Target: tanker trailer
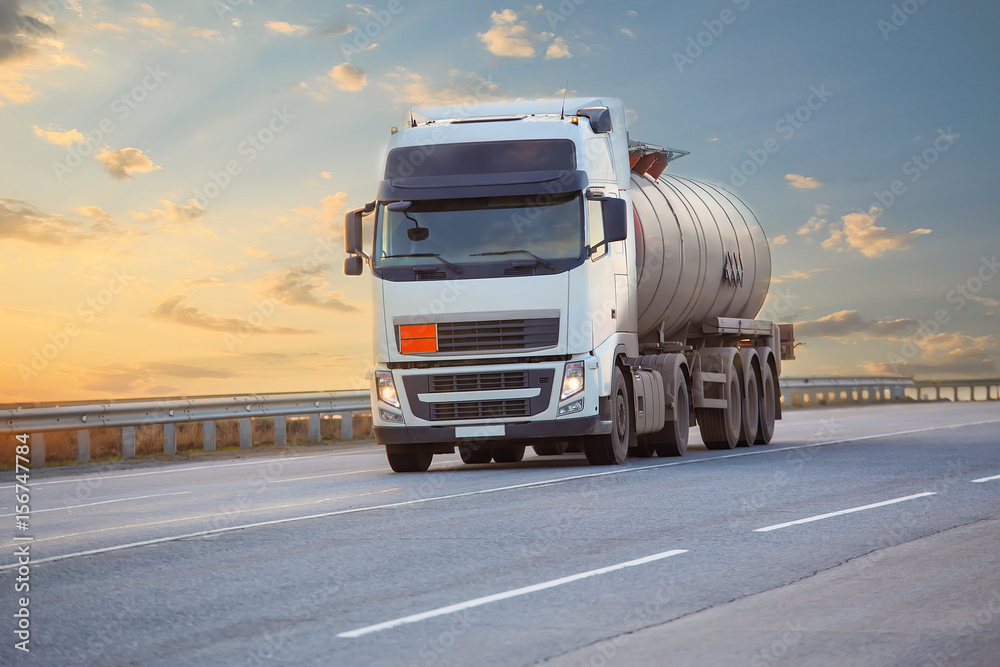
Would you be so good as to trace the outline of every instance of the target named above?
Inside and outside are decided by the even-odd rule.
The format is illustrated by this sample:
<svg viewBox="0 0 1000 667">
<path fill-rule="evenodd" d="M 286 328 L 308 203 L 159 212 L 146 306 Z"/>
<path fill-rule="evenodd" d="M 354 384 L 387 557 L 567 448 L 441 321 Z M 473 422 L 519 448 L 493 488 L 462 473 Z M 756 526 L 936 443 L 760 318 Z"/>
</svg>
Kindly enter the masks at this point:
<svg viewBox="0 0 1000 667">
<path fill-rule="evenodd" d="M 484 104 L 474 109 L 434 108 L 409 111 L 402 131 L 392 128 L 375 201 L 346 215 L 347 275 L 361 275 L 369 266 L 374 306 L 373 430 L 395 472 L 426 471 L 434 454 L 458 451 L 466 464 L 520 462 L 528 444 L 541 456 L 582 450 L 591 464 L 619 464 L 628 456 L 679 456 L 686 451 L 689 427 L 697 423 L 707 446 L 715 450 L 770 442 L 780 412 L 778 380 L 782 356 L 791 358 L 791 331 L 755 318 L 767 296 L 771 259 L 763 230 L 749 209 L 734 195 L 712 185 L 663 173 L 668 163 L 687 153 L 629 140 L 622 101 L 610 97 Z M 373 236 L 363 238 L 364 217 L 372 221 Z"/>
</svg>

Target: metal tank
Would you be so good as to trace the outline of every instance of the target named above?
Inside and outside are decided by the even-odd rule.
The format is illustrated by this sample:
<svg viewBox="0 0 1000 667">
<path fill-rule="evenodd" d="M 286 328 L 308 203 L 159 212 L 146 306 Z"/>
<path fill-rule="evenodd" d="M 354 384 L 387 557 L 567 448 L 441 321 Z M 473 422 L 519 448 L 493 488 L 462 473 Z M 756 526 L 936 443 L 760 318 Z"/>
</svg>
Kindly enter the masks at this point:
<svg viewBox="0 0 1000 667">
<path fill-rule="evenodd" d="M 771 266 L 769 246 L 761 225 L 746 205 L 735 195 L 714 185 L 669 174 L 658 174 L 658 179 L 632 172 L 631 189 L 635 214 L 638 287 L 638 330 L 640 342 L 656 342 L 662 340 L 685 340 L 688 332 L 700 335 L 702 323 L 709 317 L 753 318 L 762 308 L 770 284 Z"/>
</svg>

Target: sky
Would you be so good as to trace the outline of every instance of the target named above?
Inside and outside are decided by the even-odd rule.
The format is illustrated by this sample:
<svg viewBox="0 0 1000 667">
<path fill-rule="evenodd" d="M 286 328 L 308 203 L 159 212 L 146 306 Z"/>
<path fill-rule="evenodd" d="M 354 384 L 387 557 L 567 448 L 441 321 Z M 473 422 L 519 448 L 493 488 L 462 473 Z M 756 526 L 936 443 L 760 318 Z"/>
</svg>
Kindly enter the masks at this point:
<svg viewBox="0 0 1000 667">
<path fill-rule="evenodd" d="M 772 292 L 761 317 L 797 324 L 797 360 L 784 365 L 784 375 L 913 375 L 919 378 L 996 377 L 1000 372 L 1000 242 L 997 120 L 1000 97 L 1000 5 L 992 1 L 882 0 L 795 3 L 759 0 L 676 2 L 549 1 L 538 4 L 389 0 L 363 3 L 208 0 L 140 3 L 78 0 L 0 0 L 0 317 L 0 402 L 366 388 L 371 356 L 372 304 L 369 280 L 343 276 L 343 213 L 372 199 L 389 130 L 413 106 L 444 104 L 472 110 L 484 100 L 572 96 L 619 96 L 626 104 L 631 138 L 691 151 L 668 167 L 672 173 L 717 183 L 739 195 L 757 214 L 772 244 Z"/>
</svg>

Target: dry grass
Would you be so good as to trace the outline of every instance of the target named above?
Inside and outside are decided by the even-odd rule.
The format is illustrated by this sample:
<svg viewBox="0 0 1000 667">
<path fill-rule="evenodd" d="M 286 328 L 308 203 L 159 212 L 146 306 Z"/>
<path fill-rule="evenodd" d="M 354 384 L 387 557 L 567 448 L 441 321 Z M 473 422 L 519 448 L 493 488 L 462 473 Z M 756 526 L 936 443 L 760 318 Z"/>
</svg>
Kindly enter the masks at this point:
<svg viewBox="0 0 1000 667">
<path fill-rule="evenodd" d="M 46 463 L 74 462 L 77 457 L 77 431 L 59 431 L 45 434 Z M 121 428 L 89 429 L 91 460 L 120 458 L 122 453 Z M 135 442 L 137 456 L 163 454 L 163 427 L 155 424 L 136 427 Z M 177 424 L 176 442 L 178 453 L 202 450 L 203 431 L 202 422 Z M 216 449 L 239 448 L 239 420 L 220 420 L 216 422 Z M 252 419 L 253 447 L 274 445 L 274 418 Z M 288 445 L 309 443 L 307 418 L 288 418 L 286 422 L 286 437 Z M 15 446 L 20 444 L 12 434 L 0 434 L 0 466 L 13 467 L 15 460 Z M 341 423 L 338 417 L 324 416 L 321 422 L 321 440 L 340 440 Z M 372 432 L 370 415 L 353 415 L 353 439 L 371 439 Z"/>
</svg>

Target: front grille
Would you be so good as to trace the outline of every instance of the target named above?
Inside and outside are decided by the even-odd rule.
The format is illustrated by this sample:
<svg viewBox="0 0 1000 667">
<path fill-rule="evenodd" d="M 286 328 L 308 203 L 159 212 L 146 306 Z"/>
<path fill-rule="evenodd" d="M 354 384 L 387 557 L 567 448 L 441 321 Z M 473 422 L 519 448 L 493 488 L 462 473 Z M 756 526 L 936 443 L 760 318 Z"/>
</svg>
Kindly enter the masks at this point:
<svg viewBox="0 0 1000 667">
<path fill-rule="evenodd" d="M 529 401 L 525 399 L 506 399 L 504 400 L 434 403 L 430 404 L 430 419 L 435 421 L 452 420 L 480 419 L 529 416 Z"/>
<path fill-rule="evenodd" d="M 559 328 L 559 318 L 548 318 L 497 320 L 466 322 L 443 322 L 437 324 L 438 352 L 463 352 L 539 348 L 555 346 L 558 342 Z"/>
<path fill-rule="evenodd" d="M 527 371 L 507 371 L 501 372 L 435 375 L 430 377 L 430 391 L 437 393 L 444 392 L 519 389 L 528 387 Z"/>
</svg>

